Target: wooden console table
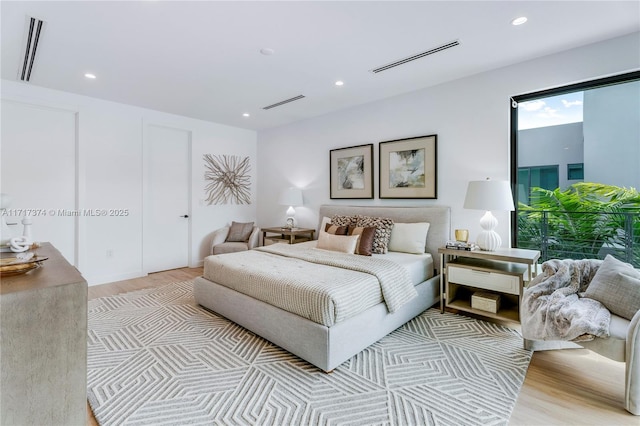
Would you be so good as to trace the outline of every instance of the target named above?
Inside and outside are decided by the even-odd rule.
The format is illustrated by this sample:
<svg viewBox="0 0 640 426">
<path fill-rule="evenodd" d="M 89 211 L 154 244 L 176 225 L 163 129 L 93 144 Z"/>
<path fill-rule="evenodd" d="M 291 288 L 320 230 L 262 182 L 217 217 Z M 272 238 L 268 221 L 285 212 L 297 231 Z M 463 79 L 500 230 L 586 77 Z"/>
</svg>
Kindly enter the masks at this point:
<svg viewBox="0 0 640 426">
<path fill-rule="evenodd" d="M 39 256 L 49 257 L 40 267 L 22 275 L 3 277 L 0 284 L 0 356 L 2 361 L 0 368 L 0 425 L 85 425 L 87 421 L 87 283 L 75 267 L 69 264 L 58 250 L 49 243 L 44 243 L 36 251 Z"/>
</svg>

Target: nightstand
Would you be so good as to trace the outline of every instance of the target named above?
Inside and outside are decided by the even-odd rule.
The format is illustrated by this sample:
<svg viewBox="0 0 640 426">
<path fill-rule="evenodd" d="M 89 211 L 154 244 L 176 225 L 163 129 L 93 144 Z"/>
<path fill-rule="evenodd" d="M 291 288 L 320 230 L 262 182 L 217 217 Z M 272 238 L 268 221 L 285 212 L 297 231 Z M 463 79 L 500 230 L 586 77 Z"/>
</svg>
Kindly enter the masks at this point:
<svg viewBox="0 0 640 426">
<path fill-rule="evenodd" d="M 536 274 L 536 266 L 541 253 L 536 250 L 509 248 L 500 248 L 494 251 L 487 251 L 475 250 L 470 251 L 440 248 L 439 252 L 442 272 L 440 278 L 441 299 L 440 303 L 441 313 L 446 307 L 495 319 L 520 322 L 520 306 L 523 290 Z M 499 306 L 496 312 L 492 312 L 485 303 L 491 305 L 491 297 L 499 302 Z M 472 297 L 481 302 L 472 307 Z M 481 298 L 489 294 L 490 298 Z M 477 308 L 483 306 L 482 310 Z"/>
<path fill-rule="evenodd" d="M 263 245 L 281 242 L 292 244 L 313 240 L 315 229 L 307 228 L 296 228 L 273 227 L 269 228 L 262 228 L 263 238 Z"/>
</svg>

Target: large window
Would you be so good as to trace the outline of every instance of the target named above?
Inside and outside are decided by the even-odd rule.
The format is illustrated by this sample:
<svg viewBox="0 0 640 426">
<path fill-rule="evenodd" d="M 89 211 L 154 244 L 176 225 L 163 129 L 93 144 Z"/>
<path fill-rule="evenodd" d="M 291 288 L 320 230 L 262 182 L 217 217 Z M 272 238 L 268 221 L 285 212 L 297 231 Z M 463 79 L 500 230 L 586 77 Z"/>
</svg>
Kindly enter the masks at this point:
<svg viewBox="0 0 640 426">
<path fill-rule="evenodd" d="M 640 71 L 514 97 L 511 102 L 511 179 L 517 208 L 512 217 L 512 246 L 542 250 L 542 260 L 553 258 L 603 258 L 608 252 L 640 268 L 640 197 L 636 189 L 640 188 Z"/>
<path fill-rule="evenodd" d="M 559 182 L 558 165 L 552 165 L 550 166 L 541 166 L 519 167 L 518 170 L 518 199 L 522 202 L 528 204 L 530 203 L 531 188 L 539 187 L 540 188 L 551 190 L 558 188 Z"/>
</svg>

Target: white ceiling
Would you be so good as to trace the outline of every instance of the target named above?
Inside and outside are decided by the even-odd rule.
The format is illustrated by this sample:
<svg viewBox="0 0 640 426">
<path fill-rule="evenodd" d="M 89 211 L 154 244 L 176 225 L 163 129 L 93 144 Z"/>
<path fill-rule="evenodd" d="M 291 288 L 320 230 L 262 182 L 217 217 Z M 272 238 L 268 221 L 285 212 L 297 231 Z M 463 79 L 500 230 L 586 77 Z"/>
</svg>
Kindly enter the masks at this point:
<svg viewBox="0 0 640 426">
<path fill-rule="evenodd" d="M 26 14 L 46 21 L 31 79 L 32 84 L 249 129 L 260 130 L 405 93 L 477 73 L 640 30 L 640 1 L 517 1 L 295 1 L 195 1 L 135 1 L 1 2 L 2 79 L 16 80 L 24 52 Z M 378 74 L 370 73 L 371 69 L 457 39 L 461 45 Z M 266 111 L 261 108 L 300 94 L 307 98 Z M 530 20 L 518 28 L 509 24 L 513 18 L 524 15 Z M 270 57 L 260 54 L 261 47 L 276 50 Z M 90 81 L 82 76 L 89 71 L 99 78 Z M 338 78 L 346 83 L 341 88 L 333 85 Z"/>
</svg>

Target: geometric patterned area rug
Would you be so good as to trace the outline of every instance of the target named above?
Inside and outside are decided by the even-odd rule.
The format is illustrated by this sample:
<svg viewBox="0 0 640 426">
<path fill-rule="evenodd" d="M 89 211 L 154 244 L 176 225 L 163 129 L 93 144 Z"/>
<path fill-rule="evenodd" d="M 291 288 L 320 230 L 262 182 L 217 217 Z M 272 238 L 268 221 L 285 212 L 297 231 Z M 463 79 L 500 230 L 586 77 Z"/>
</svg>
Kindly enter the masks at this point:
<svg viewBox="0 0 640 426">
<path fill-rule="evenodd" d="M 522 349 L 522 339 L 518 331 L 483 321 L 430 309 L 344 363 L 328 374 L 224 318 L 206 310 L 195 303 L 192 293 L 192 282 L 188 281 L 89 301 L 88 378 L 88 400 L 100 425 L 170 425 L 183 424 L 230 425 L 507 425 L 531 359 L 531 352 Z"/>
</svg>

